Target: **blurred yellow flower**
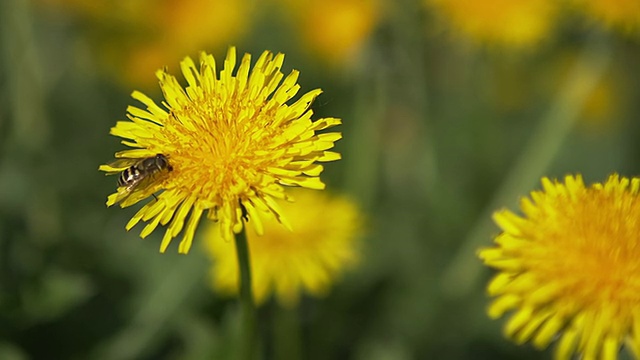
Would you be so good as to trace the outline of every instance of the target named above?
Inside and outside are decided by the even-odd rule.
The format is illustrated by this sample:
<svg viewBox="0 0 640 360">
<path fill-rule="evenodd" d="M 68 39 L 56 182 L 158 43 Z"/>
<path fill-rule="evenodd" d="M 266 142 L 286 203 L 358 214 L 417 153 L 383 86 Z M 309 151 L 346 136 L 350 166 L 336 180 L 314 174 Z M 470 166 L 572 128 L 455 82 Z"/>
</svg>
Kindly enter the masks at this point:
<svg viewBox="0 0 640 360">
<path fill-rule="evenodd" d="M 379 21 L 381 14 L 380 4 L 378 0 L 341 0 L 309 1 L 282 0 L 289 11 L 289 15 L 293 18 L 293 22 L 301 35 L 302 45 L 315 55 L 319 56 L 333 65 L 339 65 L 355 56 L 362 47 L 374 30 Z"/>
<path fill-rule="evenodd" d="M 548 36 L 554 26 L 556 20 L 557 8 L 556 2 L 547 0 L 489 0 L 485 1 L 467 0 L 424 0 L 426 4 L 436 10 L 437 15 L 443 18 L 453 32 L 481 43 L 518 47 L 535 45 Z"/>
<path fill-rule="evenodd" d="M 325 187 L 319 177 L 324 167 L 316 162 L 338 160 L 341 154 L 329 151 L 341 137 L 340 133 L 315 133 L 341 123 L 340 119 L 324 118 L 313 121 L 310 106 L 322 90 L 316 89 L 303 95 L 293 104 L 286 104 L 299 92 L 298 71 L 292 71 L 286 78 L 280 70 L 284 61 L 284 55 L 264 51 L 251 70 L 251 55 L 245 54 L 236 73 L 236 49 L 231 47 L 218 77 L 214 56 L 201 53 L 199 70 L 189 56 L 180 65 L 188 86 L 184 89 L 175 77 L 163 71 L 156 72 L 165 98 L 161 107 L 141 92 L 135 91 L 131 96 L 145 105 L 146 109 L 131 106 L 127 109 L 129 121 L 119 121 L 111 130 L 111 134 L 125 139 L 121 143 L 134 148 L 115 153 L 120 160 L 99 168 L 109 174 L 118 174 L 130 166 L 122 159 L 147 159 L 163 154 L 170 166 L 156 166 L 150 181 L 141 182 L 132 188 L 120 183 L 117 192 L 108 197 L 107 205 L 130 206 L 162 190 L 161 195 L 141 208 L 126 226 L 128 231 L 141 220 L 151 222 L 142 230 L 141 237 L 147 237 L 159 224 L 168 225 L 160 250 L 165 251 L 171 240 L 182 231 L 187 215 L 191 213 L 179 251 L 186 254 L 190 249 L 195 230 L 204 211 L 208 209 L 208 218 L 220 221 L 221 236 L 228 241 L 244 227 L 242 217 L 249 217 L 257 234 L 263 232 L 261 215 L 272 216 L 284 222 L 274 198 L 287 199 L 282 185 L 321 189 Z M 137 171 L 128 171 L 133 178 Z"/>
<path fill-rule="evenodd" d="M 177 62 L 183 54 L 193 53 L 201 49 L 225 47 L 239 39 L 248 31 L 253 9 L 252 1 L 246 0 L 162 0 L 158 1 L 144 0 L 94 0 L 90 1 L 78 0 L 37 0 L 64 8 L 72 12 L 81 20 L 85 20 L 91 46 L 100 57 L 102 64 L 118 78 L 130 85 L 146 87 L 155 86 L 156 80 L 148 70 L 160 68 L 167 64 Z"/>
<path fill-rule="evenodd" d="M 621 76 L 616 72 L 619 69 L 608 69 L 592 88 L 588 93 L 581 110 L 580 117 L 580 122 L 583 127 L 599 133 L 604 130 L 614 128 L 619 117 L 619 111 L 624 105 L 626 93 L 622 89 L 624 84 Z M 551 94 L 559 93 L 566 80 L 572 73 L 576 65 L 580 60 L 580 54 L 570 50 L 556 55 L 554 61 L 550 61 L 540 74 L 533 75 L 539 78 L 547 78 L 546 83 L 549 88 L 544 91 Z"/>
<path fill-rule="evenodd" d="M 488 286 L 489 295 L 496 297 L 488 310 L 491 318 L 498 318 L 508 311 L 515 311 L 505 326 L 505 334 L 519 344 L 531 340 L 536 348 L 545 348 L 556 338 L 559 342 L 554 353 L 557 359 L 569 359 L 575 354 L 584 359 L 616 359 L 622 345 L 626 344 L 636 356 L 640 355 L 640 239 L 640 178 L 630 179 L 613 175 L 603 184 L 598 183 L 586 188 L 580 175 L 566 177 L 564 183 L 542 178 L 543 191 L 535 191 L 520 203 L 524 218 L 506 210 L 496 212 L 493 218 L 503 231 L 495 240 L 497 246 L 480 250 L 479 255 L 487 265 L 500 270 Z"/>
<path fill-rule="evenodd" d="M 637 34 L 640 30 L 640 1 L 636 0 L 572 0 L 575 4 L 586 12 L 590 16 L 604 23 L 608 26 L 619 29 L 629 33 L 633 32 Z"/>
<path fill-rule="evenodd" d="M 601 80 L 590 93 L 587 98 L 582 113 L 585 122 L 599 131 L 606 127 L 613 125 L 617 108 L 619 105 L 620 97 L 617 91 L 614 79 L 609 75 Z"/>
<path fill-rule="evenodd" d="M 282 202 L 282 213 L 290 221 L 293 231 L 287 230 L 275 221 L 265 221 L 265 234 L 260 236 L 250 228 L 247 233 L 253 281 L 253 291 L 256 303 L 261 304 L 273 293 L 281 304 L 291 307 L 297 304 L 302 290 L 318 297 L 324 295 L 335 280 L 348 268 L 355 264 L 359 254 L 357 240 L 362 232 L 362 217 L 354 203 L 344 197 L 330 196 L 322 193 L 305 190 L 292 191 L 295 202 Z M 224 294 L 234 295 L 238 293 L 238 266 L 235 253 L 234 243 L 222 239 L 216 225 L 210 225 L 205 233 L 208 252 L 213 260 L 212 277 L 214 289 Z"/>
</svg>

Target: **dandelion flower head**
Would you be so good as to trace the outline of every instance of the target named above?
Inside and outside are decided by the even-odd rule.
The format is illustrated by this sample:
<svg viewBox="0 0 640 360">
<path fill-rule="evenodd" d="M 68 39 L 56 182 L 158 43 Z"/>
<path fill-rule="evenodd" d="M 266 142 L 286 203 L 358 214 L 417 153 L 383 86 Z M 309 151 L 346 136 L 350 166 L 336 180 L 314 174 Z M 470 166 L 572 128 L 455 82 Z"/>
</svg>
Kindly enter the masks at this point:
<svg viewBox="0 0 640 360">
<path fill-rule="evenodd" d="M 625 343 L 636 356 L 640 355 L 640 228 L 640 178 L 630 179 L 613 175 L 605 182 L 586 187 L 580 175 L 566 177 L 564 183 L 542 178 L 543 191 L 533 191 L 530 198 L 523 198 L 521 203 L 522 217 L 504 209 L 494 214 L 494 219 L 503 231 L 495 239 L 496 246 L 480 250 L 479 255 L 487 265 L 500 271 L 488 285 L 488 293 L 495 298 L 488 311 L 491 318 L 497 318 L 510 311 L 514 312 L 505 326 L 505 334 L 519 344 L 530 340 L 536 348 L 545 348 L 556 339 L 555 356 L 559 359 L 569 359 L 575 354 L 584 359 L 616 359 L 620 349 Z"/>
<path fill-rule="evenodd" d="M 126 226 L 127 231 L 141 221 L 149 222 L 140 233 L 143 238 L 152 233 L 158 225 L 168 225 L 159 250 L 164 252 L 173 238 L 184 233 L 178 252 L 188 253 L 200 219 L 205 212 L 209 219 L 218 221 L 221 238 L 229 240 L 243 228 L 243 218 L 249 218 L 257 234 L 264 233 L 261 218 L 272 217 L 287 226 L 275 199 L 287 199 L 283 186 L 298 186 L 313 189 L 324 189 L 324 183 L 318 178 L 324 167 L 317 162 L 337 160 L 341 155 L 330 150 L 342 134 L 334 132 L 318 134 L 317 132 L 340 124 L 340 118 L 311 119 L 313 113 L 309 107 L 322 90 L 316 89 L 308 92 L 292 102 L 301 87 L 297 83 L 299 72 L 294 70 L 285 77 L 281 70 L 285 56 L 265 51 L 251 68 L 251 55 L 244 54 L 236 73 L 236 50 L 232 47 L 228 52 L 221 71 L 217 73 L 214 57 L 205 53 L 201 54 L 199 67 L 187 56 L 180 65 L 188 86 L 183 87 L 176 78 L 165 71 L 156 72 L 165 98 L 161 105 L 136 90 L 131 96 L 143 104 L 143 108 L 131 106 L 127 109 L 129 121 L 118 121 L 111 134 L 124 139 L 122 143 L 132 148 L 116 153 L 116 158 L 144 159 L 161 154 L 167 158 L 172 170 L 156 172 L 152 179 L 128 191 L 122 186 L 108 198 L 107 205 L 130 206 L 159 192 L 163 191 L 139 210 Z M 127 168 L 116 163 L 99 168 L 109 174 L 118 174 Z"/>
<path fill-rule="evenodd" d="M 557 7 L 553 1 L 543 0 L 489 0 L 485 1 L 465 0 L 424 0 L 428 6 L 434 9 L 445 21 L 454 32 L 481 44 L 487 44 L 517 48 L 536 45 L 550 33 L 556 19 Z"/>
<path fill-rule="evenodd" d="M 347 198 L 313 191 L 299 189 L 292 192 L 295 202 L 282 203 L 283 214 L 289 219 L 293 231 L 287 230 L 272 220 L 265 222 L 265 232 L 262 237 L 249 228 L 247 233 L 253 281 L 253 292 L 257 303 L 262 303 L 275 293 L 278 302 L 285 306 L 292 306 L 298 303 L 301 291 L 318 297 L 327 293 L 331 285 L 345 270 L 357 263 L 359 252 L 358 239 L 362 232 L 362 217 L 356 205 Z M 223 241 L 215 223 L 208 227 L 205 234 L 208 251 L 213 261 L 212 276 L 214 290 L 224 294 L 235 295 L 238 291 L 238 265 L 236 259 L 234 242 Z"/>
</svg>

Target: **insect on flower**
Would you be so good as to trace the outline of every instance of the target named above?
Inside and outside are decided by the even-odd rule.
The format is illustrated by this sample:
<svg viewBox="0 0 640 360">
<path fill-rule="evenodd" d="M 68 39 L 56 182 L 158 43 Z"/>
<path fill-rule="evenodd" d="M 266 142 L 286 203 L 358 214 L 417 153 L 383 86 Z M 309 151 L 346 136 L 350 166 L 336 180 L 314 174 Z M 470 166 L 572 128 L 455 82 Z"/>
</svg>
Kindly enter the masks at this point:
<svg viewBox="0 0 640 360">
<path fill-rule="evenodd" d="M 118 186 L 118 196 L 122 199 L 126 198 L 132 191 L 142 184 L 153 180 L 157 174 L 166 171 L 172 171 L 173 169 L 165 155 L 161 154 L 156 154 L 155 156 L 143 158 L 120 158 L 108 165 L 113 168 L 124 168 L 119 177 L 117 182 Z"/>
<path fill-rule="evenodd" d="M 135 182 L 137 166 L 124 173 L 130 166 L 102 165 L 98 169 L 107 173 L 125 175 L 124 180 L 131 178 L 134 186 L 121 186 L 107 198 L 106 206 L 129 207 L 158 193 L 157 200 L 144 204 L 125 226 L 128 231 L 141 221 L 147 223 L 139 235 L 144 239 L 160 226 L 167 226 L 159 250 L 164 253 L 174 238 L 183 233 L 178 249 L 180 253 L 188 253 L 202 216 L 220 223 L 219 230 L 224 239 L 231 240 L 242 230 L 248 218 L 258 234 L 264 233 L 261 218 L 273 217 L 286 227 L 289 223 L 281 214 L 276 199 L 288 200 L 285 187 L 303 187 L 316 190 L 323 190 L 325 185 L 319 177 L 325 167 L 319 163 L 339 160 L 341 155 L 331 150 L 342 137 L 341 133 L 323 131 L 341 124 L 340 118 L 313 119 L 312 103 L 323 91 L 315 89 L 296 97 L 301 87 L 297 82 L 300 73 L 293 69 L 287 76 L 281 71 L 285 54 L 264 51 L 253 64 L 251 54 L 245 54 L 238 60 L 235 47 L 230 47 L 220 71 L 212 55 L 201 52 L 198 65 L 189 56 L 182 61 L 180 67 L 186 81 L 185 86 L 174 76 L 163 70 L 156 72 L 165 99 L 158 103 L 143 93 L 134 90 L 132 97 L 142 103 L 141 107 L 131 106 L 127 108 L 127 120 L 119 121 L 109 132 L 129 148 L 115 153 L 116 159 L 152 157 L 142 165 L 142 180 Z"/>
</svg>

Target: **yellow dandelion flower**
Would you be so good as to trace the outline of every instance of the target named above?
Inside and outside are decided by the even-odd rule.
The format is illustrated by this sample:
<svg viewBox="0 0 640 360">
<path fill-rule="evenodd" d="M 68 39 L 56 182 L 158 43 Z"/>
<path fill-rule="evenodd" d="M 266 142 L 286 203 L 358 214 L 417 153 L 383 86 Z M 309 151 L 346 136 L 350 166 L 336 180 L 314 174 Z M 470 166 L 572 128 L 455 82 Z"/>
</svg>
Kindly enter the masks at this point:
<svg viewBox="0 0 640 360">
<path fill-rule="evenodd" d="M 218 77 L 214 57 L 202 52 L 199 69 L 189 56 L 182 61 L 181 68 L 188 85 L 184 89 L 175 77 L 164 71 L 156 72 L 165 98 L 160 106 L 141 92 L 133 92 L 132 97 L 144 104 L 146 108 L 131 107 L 127 108 L 129 121 L 119 121 L 111 130 L 111 134 L 125 139 L 122 143 L 133 148 L 116 153 L 117 162 L 99 168 L 109 174 L 119 174 L 131 164 L 125 159 L 152 159 L 159 155 L 165 158 L 168 166 L 156 166 L 157 162 L 147 162 L 152 170 L 145 180 L 138 182 L 132 187 L 123 182 L 116 192 L 108 197 L 107 205 L 130 206 L 162 190 L 161 194 L 142 207 L 126 226 L 127 231 L 141 221 L 149 222 L 140 234 L 143 238 L 151 234 L 158 225 L 168 225 L 160 249 L 163 253 L 172 239 L 185 230 L 179 249 L 180 253 L 188 253 L 199 220 L 206 210 L 209 219 L 220 221 L 221 236 L 228 241 L 243 228 L 243 217 L 250 218 L 256 233 L 264 232 L 260 216 L 272 216 L 287 225 L 274 199 L 286 199 L 283 186 L 298 186 L 314 189 L 324 189 L 324 183 L 318 178 L 324 167 L 316 162 L 339 160 L 340 154 L 329 151 L 341 137 L 340 133 L 315 133 L 341 123 L 338 118 L 324 118 L 313 121 L 310 106 L 322 90 L 316 89 L 303 95 L 292 104 L 288 104 L 301 88 L 297 83 L 299 72 L 295 70 L 285 77 L 281 71 L 285 55 L 264 51 L 251 70 L 251 55 L 245 54 L 236 73 L 236 49 L 231 47 Z M 131 170 L 122 174 L 136 180 L 136 171 Z M 185 228 L 185 220 L 190 212 L 190 216 Z"/>
<path fill-rule="evenodd" d="M 629 33 L 633 32 L 637 33 L 640 29 L 640 1 L 636 0 L 572 0 L 577 6 L 585 11 L 588 15 L 597 20 L 602 22 L 610 27 L 620 29 Z"/>
<path fill-rule="evenodd" d="M 485 1 L 465 0 L 424 0 L 428 6 L 433 7 L 436 11 L 454 31 L 477 42 L 515 47 L 535 45 L 548 36 L 556 20 L 557 6 L 553 1 L 543 0 L 489 0 Z"/>
<path fill-rule="evenodd" d="M 156 69 L 179 60 L 178 54 L 192 53 L 204 48 L 217 48 L 240 39 L 250 30 L 253 14 L 254 4 L 247 0 L 93 0 L 36 0 L 36 2 L 61 9 L 71 14 L 84 25 L 82 35 L 87 36 L 88 43 L 99 57 L 98 64 L 124 83 L 147 88 L 154 86 L 156 80 L 148 69 Z"/>
<path fill-rule="evenodd" d="M 302 38 L 304 47 L 315 54 L 335 65 L 341 64 L 353 57 L 362 47 L 377 25 L 382 14 L 380 2 L 376 0 L 328 0 L 315 2 L 305 2 L 286 0 L 282 0 L 291 14 Z"/>
<path fill-rule="evenodd" d="M 541 350 L 557 339 L 555 355 L 557 359 L 569 359 L 575 354 L 584 359 L 616 359 L 623 344 L 627 344 L 636 356 L 640 355 L 640 250 L 640 178 L 630 179 L 613 175 L 605 182 L 586 187 L 580 175 L 566 177 L 564 183 L 542 178 L 543 191 L 535 191 L 521 201 L 522 217 L 507 210 L 497 211 L 493 218 L 503 231 L 495 239 L 497 246 L 480 250 L 479 255 L 487 265 L 500 270 L 487 287 L 489 294 L 495 298 L 488 311 L 491 318 L 498 318 L 508 311 L 514 312 L 505 327 L 505 334 L 519 344 L 530 341 Z"/>
<path fill-rule="evenodd" d="M 600 133 L 603 131 L 612 130 L 617 125 L 616 121 L 620 119 L 619 112 L 624 106 L 625 91 L 623 91 L 624 81 L 615 69 L 608 69 L 602 75 L 587 94 L 580 112 L 579 119 L 584 130 L 594 131 Z M 545 81 L 544 86 L 550 86 L 543 91 L 550 93 L 557 93 L 561 92 L 562 86 L 579 60 L 579 54 L 571 50 L 558 56 L 553 61 L 549 62 L 549 66 L 545 71 L 546 76 L 552 81 Z M 584 73 L 582 75 L 585 79 L 592 74 Z"/>
<path fill-rule="evenodd" d="M 145 85 L 149 87 L 155 84 L 155 79 L 148 75 L 147 69 L 156 69 L 178 60 L 177 54 L 191 53 L 204 48 L 218 48 L 244 37 L 251 27 L 252 12 L 253 6 L 250 0 L 163 0 L 156 5 L 147 7 L 157 7 L 157 16 L 145 19 L 141 25 L 139 13 L 132 25 L 139 35 L 136 42 L 123 47 L 122 40 L 115 36 L 107 43 L 111 48 L 112 58 L 107 59 L 110 63 L 128 83 Z"/>
<path fill-rule="evenodd" d="M 253 282 L 253 293 L 257 304 L 263 303 L 273 292 L 280 303 L 286 306 L 296 306 L 302 290 L 317 297 L 326 294 L 330 286 L 344 270 L 355 264 L 358 258 L 357 238 L 362 234 L 362 217 L 354 203 L 346 198 L 305 190 L 292 191 L 295 202 L 282 202 L 282 213 L 290 221 L 293 231 L 287 230 L 272 220 L 265 222 L 265 234 L 261 236 L 249 228 L 247 233 Z M 211 271 L 214 289 L 222 294 L 233 295 L 238 294 L 238 269 L 233 242 L 229 242 L 222 239 L 216 225 L 211 225 L 205 232 L 207 249 L 214 263 Z"/>
</svg>

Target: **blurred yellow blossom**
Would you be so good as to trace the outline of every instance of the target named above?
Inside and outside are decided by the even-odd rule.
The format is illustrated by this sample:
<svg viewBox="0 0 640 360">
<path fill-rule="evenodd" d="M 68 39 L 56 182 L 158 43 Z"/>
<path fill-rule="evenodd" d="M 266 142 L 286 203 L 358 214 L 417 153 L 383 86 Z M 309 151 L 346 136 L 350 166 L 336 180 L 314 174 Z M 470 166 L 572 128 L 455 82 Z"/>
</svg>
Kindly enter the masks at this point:
<svg viewBox="0 0 640 360">
<path fill-rule="evenodd" d="M 557 12 L 556 2 L 547 0 L 488 0 L 484 1 L 468 0 L 424 0 L 428 6 L 436 11 L 436 16 L 443 18 L 444 22 L 454 33 L 471 39 L 478 43 L 485 44 L 500 45 L 512 47 L 522 47 L 536 45 L 549 35 L 556 22 Z"/>
<path fill-rule="evenodd" d="M 577 6 L 585 11 L 588 15 L 612 28 L 620 29 L 625 32 L 631 33 L 640 34 L 640 1 L 636 0 L 572 0 Z"/>
<path fill-rule="evenodd" d="M 495 298 L 488 311 L 491 318 L 497 318 L 509 311 L 515 311 L 505 326 L 505 334 L 518 343 L 532 341 L 535 347 L 542 349 L 557 339 L 555 356 L 559 359 L 570 359 L 575 354 L 584 359 L 616 359 L 620 349 L 625 343 L 636 356 L 640 355 L 640 189 L 640 178 L 626 178 L 613 175 L 605 182 L 586 187 L 580 175 L 566 177 L 564 183 L 542 178 L 543 190 L 533 192 L 521 201 L 522 217 L 506 209 L 494 213 L 494 219 L 503 231 L 495 239 L 496 246 L 480 250 L 479 255 L 487 265 L 499 271 L 488 286 L 488 293 Z"/>
<path fill-rule="evenodd" d="M 589 94 L 585 102 L 582 113 L 583 118 L 586 124 L 592 126 L 596 129 L 600 130 L 604 127 L 611 127 L 613 121 L 617 116 L 617 110 L 619 105 L 620 97 L 617 93 L 617 88 L 612 76 L 607 76 L 600 80 L 594 88 Z"/>
<path fill-rule="evenodd" d="M 116 192 L 108 197 L 107 205 L 130 206 L 161 191 L 157 198 L 143 206 L 125 227 L 130 229 L 142 220 L 149 222 L 140 234 L 143 238 L 152 233 L 158 225 L 168 225 L 160 248 L 163 253 L 172 239 L 184 231 L 184 236 L 179 246 L 179 253 L 188 253 L 201 216 L 208 210 L 208 218 L 218 221 L 221 238 L 229 240 L 244 227 L 242 218 L 249 218 L 256 232 L 263 233 L 261 217 L 273 217 L 286 224 L 274 199 L 287 199 L 283 186 L 298 186 L 314 189 L 324 189 L 324 184 L 319 177 L 324 167 L 316 162 L 338 160 L 341 154 L 329 151 L 342 136 L 336 132 L 317 134 L 316 132 L 341 124 L 340 119 L 332 118 L 311 119 L 313 111 L 308 108 L 322 91 L 317 89 L 308 92 L 289 105 L 301 87 L 297 83 L 299 72 L 294 70 L 286 78 L 281 71 L 285 55 L 264 51 L 251 68 L 251 55 L 244 54 L 236 71 L 236 49 L 231 47 L 219 73 L 213 56 L 201 52 L 199 67 L 188 57 L 183 60 L 180 67 L 188 85 L 184 88 L 176 78 L 164 71 L 156 72 L 165 99 L 160 105 L 137 90 L 131 95 L 146 107 L 127 107 L 129 120 L 117 122 L 110 134 L 124 139 L 122 143 L 133 148 L 116 153 L 117 162 L 99 167 L 108 174 L 118 174 L 126 170 L 131 175 L 129 159 L 140 160 L 164 155 L 167 166 L 158 166 L 151 180 L 132 187 L 120 184 Z"/>
<path fill-rule="evenodd" d="M 615 123 L 618 118 L 620 108 L 624 105 L 625 99 L 625 95 L 622 89 L 624 84 L 616 70 L 610 67 L 591 89 L 582 105 L 580 116 L 580 124 L 598 132 L 607 128 L 614 128 Z M 556 55 L 553 61 L 550 61 L 536 77 L 545 79 L 546 87 L 545 92 L 549 94 L 557 94 L 566 81 L 567 77 L 571 75 L 576 65 L 580 60 L 580 54 L 570 50 Z"/>
<path fill-rule="evenodd" d="M 226 48 L 229 43 L 235 42 L 249 31 L 253 7 L 252 2 L 248 0 L 162 0 L 158 1 L 144 0 L 96 0 L 92 1 L 72 0 L 38 0 L 67 10 L 84 22 L 84 28 L 91 46 L 107 70 L 128 85 L 148 88 L 157 84 L 155 77 L 149 70 L 161 68 L 167 64 L 175 63 L 185 54 L 193 53 L 206 48 Z"/>
<path fill-rule="evenodd" d="M 291 193 L 296 202 L 281 202 L 282 213 L 290 222 L 293 231 L 286 229 L 275 221 L 270 220 L 265 222 L 265 232 L 262 237 L 249 227 L 247 232 L 253 281 L 253 292 L 257 303 L 263 303 L 273 292 L 279 302 L 285 306 L 294 306 L 298 301 L 302 291 L 317 296 L 322 296 L 345 270 L 355 264 L 359 256 L 358 239 L 362 232 L 363 220 L 355 204 L 346 198 L 305 190 L 293 190 Z M 225 294 L 238 294 L 238 265 L 236 260 L 234 244 L 221 238 L 217 225 L 211 224 L 205 232 L 207 249 L 213 261 L 212 274 L 213 286 L 215 290 Z"/>
<path fill-rule="evenodd" d="M 286 7 L 288 15 L 292 17 L 293 23 L 301 36 L 302 46 L 310 52 L 335 65 L 339 65 L 352 59 L 362 48 L 378 24 L 381 14 L 381 6 L 378 0 L 341 0 L 309 1 L 281 0 Z"/>
</svg>

